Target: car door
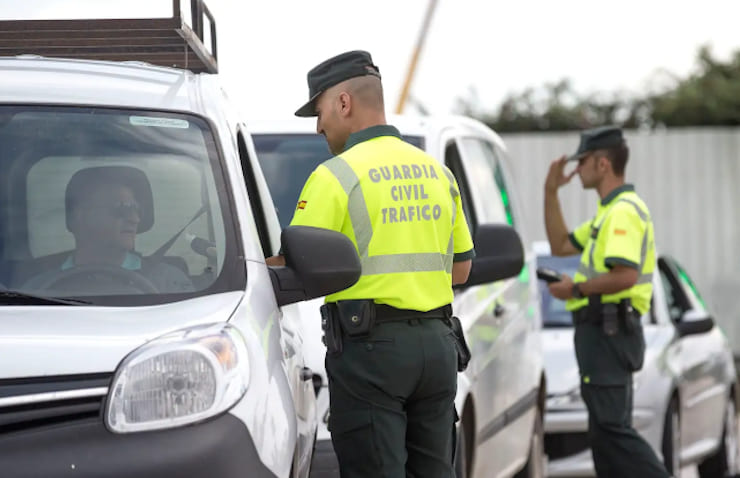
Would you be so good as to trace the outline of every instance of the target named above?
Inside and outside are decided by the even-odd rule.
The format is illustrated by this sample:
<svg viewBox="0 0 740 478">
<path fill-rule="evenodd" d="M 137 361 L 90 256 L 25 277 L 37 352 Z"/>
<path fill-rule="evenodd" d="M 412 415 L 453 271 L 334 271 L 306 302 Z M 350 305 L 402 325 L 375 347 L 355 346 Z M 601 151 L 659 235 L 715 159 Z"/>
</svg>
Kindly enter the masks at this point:
<svg viewBox="0 0 740 478">
<path fill-rule="evenodd" d="M 280 338 L 282 359 L 290 386 L 298 424 L 297 449 L 298 460 L 309 461 L 313 445 L 316 419 L 315 396 L 312 384 L 312 371 L 306 367 L 304 356 L 304 333 L 298 303 L 279 307 Z M 280 228 L 276 214 L 272 213 L 274 209 L 267 185 L 258 165 L 251 163 L 257 161 L 253 146 L 247 140 L 248 136 L 239 133 L 238 142 L 242 172 L 248 187 L 250 204 L 254 215 L 258 234 L 266 257 L 276 254 L 280 246 L 279 238 Z"/>
<path fill-rule="evenodd" d="M 679 336 L 676 352 L 681 365 L 679 382 L 681 398 L 682 444 L 685 450 L 695 445 L 701 446 L 705 440 L 716 440 L 721 432 L 726 396 L 726 387 L 724 383 L 724 346 L 721 331 L 715 326 L 709 331 Z M 708 315 L 704 302 L 690 277 L 677 261 L 667 256 L 663 256 L 658 260 L 659 269 L 671 318 L 675 325 L 693 314 Z"/>
<path fill-rule="evenodd" d="M 524 314 L 520 282 L 515 278 L 460 290 L 456 298 L 455 311 L 472 322 L 467 330 L 473 356 L 471 363 L 474 378 L 472 389 L 479 406 L 476 410 L 478 422 L 476 440 L 478 447 L 475 469 L 478 475 L 492 476 L 508 468 L 526 452 L 531 429 L 503 431 L 519 418 L 516 413 L 521 409 L 520 400 L 526 395 L 521 378 L 527 363 L 522 361 L 525 334 L 518 330 L 521 321 L 517 320 Z M 494 173 L 495 165 L 485 153 L 483 139 L 459 137 L 447 142 L 445 154 L 446 163 L 457 179 L 461 192 L 463 204 L 472 232 L 481 224 L 508 223 L 506 207 Z"/>
</svg>

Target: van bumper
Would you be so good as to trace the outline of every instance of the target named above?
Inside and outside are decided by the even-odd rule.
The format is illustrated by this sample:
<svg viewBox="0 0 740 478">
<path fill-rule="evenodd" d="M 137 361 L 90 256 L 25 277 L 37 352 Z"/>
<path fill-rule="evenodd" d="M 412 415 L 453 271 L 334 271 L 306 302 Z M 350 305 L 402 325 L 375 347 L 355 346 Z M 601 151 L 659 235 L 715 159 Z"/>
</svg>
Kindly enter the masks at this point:
<svg viewBox="0 0 740 478">
<path fill-rule="evenodd" d="M 165 430 L 124 434 L 115 434 L 108 431 L 99 419 L 8 433 L 0 433 L 0 468 L 2 476 L 19 478 L 32 477 L 116 478 L 209 477 L 229 478 L 234 477 L 275 478 L 274 474 L 262 463 L 247 429 L 239 419 L 228 413 L 209 421 L 189 426 Z"/>
</svg>

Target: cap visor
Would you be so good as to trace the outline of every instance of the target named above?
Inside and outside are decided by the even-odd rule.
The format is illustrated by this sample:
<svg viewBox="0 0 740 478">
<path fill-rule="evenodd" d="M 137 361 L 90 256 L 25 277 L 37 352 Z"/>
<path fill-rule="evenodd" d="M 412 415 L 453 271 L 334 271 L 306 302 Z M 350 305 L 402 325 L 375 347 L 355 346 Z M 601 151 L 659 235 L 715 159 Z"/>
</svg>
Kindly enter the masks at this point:
<svg viewBox="0 0 740 478">
<path fill-rule="evenodd" d="M 586 153 L 575 153 L 567 158 L 567 161 L 576 161 L 580 159 L 586 155 Z"/>
<path fill-rule="evenodd" d="M 308 102 L 299 108 L 294 114 L 298 117 L 313 117 L 317 116 L 315 109 L 315 102 L 318 96 L 322 93 L 318 93 L 310 98 Z"/>
</svg>

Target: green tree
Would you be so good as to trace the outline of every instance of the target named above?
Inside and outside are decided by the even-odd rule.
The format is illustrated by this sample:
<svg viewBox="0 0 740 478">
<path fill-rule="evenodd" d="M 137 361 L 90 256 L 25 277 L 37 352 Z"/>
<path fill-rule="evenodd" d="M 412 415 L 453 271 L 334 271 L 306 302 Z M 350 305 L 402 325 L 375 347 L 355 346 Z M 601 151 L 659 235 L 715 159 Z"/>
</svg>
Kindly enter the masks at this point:
<svg viewBox="0 0 740 478">
<path fill-rule="evenodd" d="M 724 63 L 715 59 L 708 47 L 703 47 L 698 50 L 696 72 L 684 79 L 673 76 L 672 83 L 664 91 L 639 96 L 622 92 L 598 93 L 580 95 L 574 89 L 570 80 L 565 79 L 536 88 L 529 87 L 520 92 L 508 94 L 495 112 L 479 111 L 477 93 L 472 88 L 467 97 L 458 98 L 456 110 L 461 113 L 478 118 L 499 132 L 575 130 L 607 124 L 618 124 L 628 128 L 668 126 L 740 125 L 740 49 L 735 53 L 729 61 Z"/>
<path fill-rule="evenodd" d="M 650 109 L 650 125 L 685 126 L 709 125 L 714 126 L 722 125 L 735 126 L 740 125 L 740 50 L 736 51 L 728 62 L 723 63 L 715 59 L 707 46 L 700 48 L 697 57 L 698 71 L 687 78 L 680 81 L 670 90 L 646 99 Z"/>
</svg>

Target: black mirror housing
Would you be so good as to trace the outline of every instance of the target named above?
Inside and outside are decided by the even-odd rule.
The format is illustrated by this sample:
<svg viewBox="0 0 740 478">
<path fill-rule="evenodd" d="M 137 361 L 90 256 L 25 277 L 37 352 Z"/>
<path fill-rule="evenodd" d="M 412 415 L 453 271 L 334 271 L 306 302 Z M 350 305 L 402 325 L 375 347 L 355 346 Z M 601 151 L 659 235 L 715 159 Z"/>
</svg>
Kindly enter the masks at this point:
<svg viewBox="0 0 740 478">
<path fill-rule="evenodd" d="M 501 224 L 482 224 L 477 228 L 474 239 L 474 245 L 476 256 L 472 262 L 472 268 L 467 282 L 460 286 L 464 287 L 492 282 L 516 276 L 520 273 L 524 264 L 524 249 L 519 235 L 513 227 Z"/>
<path fill-rule="evenodd" d="M 354 245 L 344 234 L 326 229 L 304 226 L 289 226 L 282 231 L 281 242 L 286 263 L 286 267 L 269 267 L 270 275 L 279 306 L 323 296 L 346 289 L 356 283 L 361 275 L 361 264 Z"/>
<path fill-rule="evenodd" d="M 687 311 L 682 315 L 681 319 L 675 322 L 675 323 L 679 336 L 683 337 L 689 335 L 701 334 L 708 332 L 713 328 L 715 324 L 713 319 L 707 312 L 693 309 Z"/>
</svg>

